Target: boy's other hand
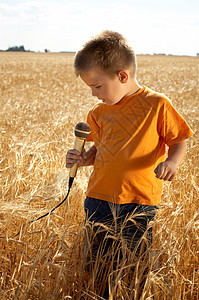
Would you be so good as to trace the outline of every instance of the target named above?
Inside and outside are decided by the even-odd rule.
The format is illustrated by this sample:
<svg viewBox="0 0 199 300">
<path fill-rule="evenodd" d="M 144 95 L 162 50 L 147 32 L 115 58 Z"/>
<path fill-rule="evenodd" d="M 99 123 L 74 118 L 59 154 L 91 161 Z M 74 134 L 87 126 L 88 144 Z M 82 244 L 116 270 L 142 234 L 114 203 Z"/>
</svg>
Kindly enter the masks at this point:
<svg viewBox="0 0 199 300">
<path fill-rule="evenodd" d="M 169 181 L 171 181 L 173 180 L 177 173 L 177 168 L 175 163 L 169 160 L 166 160 L 166 161 L 159 164 L 154 171 L 156 175 L 157 178 Z"/>
</svg>

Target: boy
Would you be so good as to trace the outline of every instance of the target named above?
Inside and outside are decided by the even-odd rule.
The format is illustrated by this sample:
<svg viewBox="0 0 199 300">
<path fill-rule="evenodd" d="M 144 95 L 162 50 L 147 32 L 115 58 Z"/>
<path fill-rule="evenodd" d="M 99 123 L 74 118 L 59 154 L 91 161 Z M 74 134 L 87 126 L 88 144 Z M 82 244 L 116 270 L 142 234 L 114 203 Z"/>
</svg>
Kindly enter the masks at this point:
<svg viewBox="0 0 199 300">
<path fill-rule="evenodd" d="M 92 95 L 97 97 L 102 102 L 96 104 L 88 114 L 87 121 L 91 127 L 91 134 L 87 140 L 95 142 L 93 146 L 87 151 L 83 150 L 82 156 L 74 148 L 68 151 L 66 157 L 66 167 L 71 168 L 75 162 L 82 166 L 95 165 L 89 180 L 85 205 L 86 217 L 91 222 L 105 224 L 111 226 L 117 222 L 117 231 L 122 233 L 122 237 L 127 241 L 127 246 L 131 251 L 140 250 L 140 239 L 147 233 L 148 245 L 152 243 L 152 228 L 149 228 L 149 222 L 155 218 L 155 209 L 161 198 L 163 180 L 172 181 L 176 175 L 178 167 L 186 152 L 186 139 L 194 135 L 185 121 L 174 108 L 166 96 L 139 84 L 136 79 L 136 58 L 133 50 L 123 36 L 118 33 L 110 31 L 105 31 L 86 43 L 83 48 L 76 54 L 74 66 L 76 75 L 80 77 L 92 91 Z M 165 144 L 169 147 L 168 156 L 165 161 Z M 134 214 L 134 221 L 129 217 Z"/>
</svg>

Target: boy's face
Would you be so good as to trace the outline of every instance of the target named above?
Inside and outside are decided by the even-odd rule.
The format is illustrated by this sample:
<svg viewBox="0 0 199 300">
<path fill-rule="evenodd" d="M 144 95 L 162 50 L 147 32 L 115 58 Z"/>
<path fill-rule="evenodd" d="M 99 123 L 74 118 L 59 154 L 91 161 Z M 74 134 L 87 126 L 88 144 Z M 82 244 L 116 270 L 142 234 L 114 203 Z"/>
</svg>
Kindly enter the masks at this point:
<svg viewBox="0 0 199 300">
<path fill-rule="evenodd" d="M 81 79 L 86 83 L 86 85 L 90 87 L 92 91 L 92 95 L 97 97 L 100 100 L 108 105 L 113 105 L 120 101 L 125 95 L 124 85 L 121 79 L 119 74 L 112 77 L 105 72 L 100 69 L 97 68 L 90 71 L 89 72 L 80 74 Z"/>
</svg>

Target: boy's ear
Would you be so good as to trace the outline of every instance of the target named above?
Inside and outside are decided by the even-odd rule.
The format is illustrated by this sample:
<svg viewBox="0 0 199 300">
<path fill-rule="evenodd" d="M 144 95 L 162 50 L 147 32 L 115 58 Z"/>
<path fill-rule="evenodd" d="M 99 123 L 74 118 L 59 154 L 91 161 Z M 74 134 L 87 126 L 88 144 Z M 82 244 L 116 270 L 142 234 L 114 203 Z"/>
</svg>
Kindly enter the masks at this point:
<svg viewBox="0 0 199 300">
<path fill-rule="evenodd" d="M 120 82 L 122 83 L 126 83 L 128 80 L 128 74 L 125 70 L 121 70 L 120 72 L 119 70 L 118 77 Z"/>
</svg>

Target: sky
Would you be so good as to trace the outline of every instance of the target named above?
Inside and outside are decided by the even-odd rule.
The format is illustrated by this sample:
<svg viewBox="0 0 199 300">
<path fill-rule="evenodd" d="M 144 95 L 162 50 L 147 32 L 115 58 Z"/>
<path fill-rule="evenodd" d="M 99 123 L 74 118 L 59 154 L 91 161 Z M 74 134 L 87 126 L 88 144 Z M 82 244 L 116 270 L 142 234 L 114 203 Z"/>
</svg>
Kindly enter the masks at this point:
<svg viewBox="0 0 199 300">
<path fill-rule="evenodd" d="M 116 31 L 122 34 L 127 38 L 137 54 L 146 54 L 161 53 L 179 55 L 188 55 L 195 56 L 199 51 L 199 0 L 193 0 L 100 0 L 96 1 L 88 0 L 45 0 L 41 1 L 21 0 L 0 0 L 0 49 L 5 50 L 12 46 L 17 46 L 24 45 L 26 50 L 39 51 L 43 52 L 45 48 L 52 52 L 69 51 L 78 51 L 86 41 L 103 30 L 111 30 Z"/>
</svg>

